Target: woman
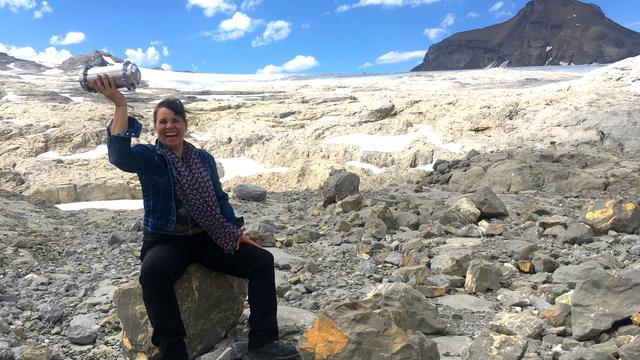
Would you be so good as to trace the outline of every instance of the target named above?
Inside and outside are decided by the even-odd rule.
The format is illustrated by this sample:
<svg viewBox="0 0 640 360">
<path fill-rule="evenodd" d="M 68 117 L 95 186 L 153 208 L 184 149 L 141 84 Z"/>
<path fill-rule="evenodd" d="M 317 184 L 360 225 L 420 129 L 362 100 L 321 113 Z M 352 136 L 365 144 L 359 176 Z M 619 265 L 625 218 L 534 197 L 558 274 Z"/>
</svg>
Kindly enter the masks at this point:
<svg viewBox="0 0 640 360">
<path fill-rule="evenodd" d="M 142 125 L 134 118 L 128 116 L 126 99 L 116 87 L 114 78 L 101 74 L 92 83 L 96 90 L 115 104 L 114 119 L 107 128 L 109 161 L 123 171 L 137 173 L 142 186 L 144 209 L 144 230 L 140 277 L 147 314 L 153 327 L 152 343 L 160 348 L 160 359 L 188 359 L 184 338 L 185 330 L 181 319 L 173 283 L 179 279 L 189 264 L 198 263 L 212 270 L 248 279 L 248 299 L 250 307 L 249 357 L 253 359 L 290 359 L 298 357 L 296 349 L 292 346 L 277 342 L 278 336 L 276 314 L 277 307 L 273 256 L 240 231 L 244 219 L 236 217 L 226 194 L 222 189 L 214 159 L 207 151 L 198 149 L 184 140 L 188 128 L 187 113 L 180 100 L 173 98 L 164 99 L 154 108 L 153 119 L 157 138 L 155 145 L 145 144 L 131 145 L 131 137 L 139 137 Z"/>
</svg>

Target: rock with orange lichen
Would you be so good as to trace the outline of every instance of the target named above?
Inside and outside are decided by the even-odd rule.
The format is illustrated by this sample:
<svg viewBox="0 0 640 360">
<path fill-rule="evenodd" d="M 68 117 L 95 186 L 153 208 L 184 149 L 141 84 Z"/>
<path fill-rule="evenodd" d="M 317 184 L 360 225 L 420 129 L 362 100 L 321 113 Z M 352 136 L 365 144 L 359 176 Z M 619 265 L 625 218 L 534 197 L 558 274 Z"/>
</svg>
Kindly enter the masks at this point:
<svg viewBox="0 0 640 360">
<path fill-rule="evenodd" d="M 329 307 L 318 318 L 304 333 L 298 344 L 304 360 L 354 360 L 413 359 L 438 360 L 439 356 L 436 343 L 427 338 L 424 334 L 442 333 L 445 328 L 434 305 L 417 291 L 404 283 L 382 284 L 360 301 L 346 302 Z"/>
</svg>

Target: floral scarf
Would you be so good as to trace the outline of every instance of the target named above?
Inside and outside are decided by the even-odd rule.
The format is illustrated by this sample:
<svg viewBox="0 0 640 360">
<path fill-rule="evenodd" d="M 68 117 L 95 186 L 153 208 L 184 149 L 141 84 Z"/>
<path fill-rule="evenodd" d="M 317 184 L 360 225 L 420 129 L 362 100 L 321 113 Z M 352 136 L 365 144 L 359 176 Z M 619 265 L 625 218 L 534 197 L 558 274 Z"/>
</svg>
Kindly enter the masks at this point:
<svg viewBox="0 0 640 360">
<path fill-rule="evenodd" d="M 197 149 L 191 144 L 185 141 L 182 159 L 162 145 L 162 151 L 169 159 L 175 170 L 177 181 L 177 194 L 189 214 L 208 235 L 222 248 L 225 253 L 231 253 L 235 251 L 237 242 L 241 233 L 240 229 L 226 220 L 221 213 L 218 201 L 213 190 L 213 185 L 210 172 L 201 161 L 197 153 Z"/>
</svg>

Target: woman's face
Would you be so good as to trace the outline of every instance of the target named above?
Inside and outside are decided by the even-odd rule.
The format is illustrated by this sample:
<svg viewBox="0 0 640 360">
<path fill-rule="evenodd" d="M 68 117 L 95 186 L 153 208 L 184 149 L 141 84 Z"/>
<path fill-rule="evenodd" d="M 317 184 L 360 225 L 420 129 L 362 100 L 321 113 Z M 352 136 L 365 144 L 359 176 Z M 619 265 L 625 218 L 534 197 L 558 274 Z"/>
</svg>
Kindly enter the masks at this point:
<svg viewBox="0 0 640 360">
<path fill-rule="evenodd" d="M 158 109 L 156 116 L 155 129 L 158 137 L 163 145 L 172 151 L 181 153 L 183 142 L 187 129 L 187 125 L 184 119 L 176 115 L 168 108 L 162 107 Z"/>
</svg>

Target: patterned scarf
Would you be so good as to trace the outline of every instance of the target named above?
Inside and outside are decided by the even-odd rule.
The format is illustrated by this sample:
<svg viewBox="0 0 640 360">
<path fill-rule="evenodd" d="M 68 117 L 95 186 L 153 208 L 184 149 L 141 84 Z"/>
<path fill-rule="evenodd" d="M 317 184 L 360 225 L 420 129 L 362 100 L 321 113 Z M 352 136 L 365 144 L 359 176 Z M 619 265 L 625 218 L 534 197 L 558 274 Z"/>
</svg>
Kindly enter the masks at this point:
<svg viewBox="0 0 640 360">
<path fill-rule="evenodd" d="M 235 251 L 237 241 L 241 233 L 240 229 L 230 223 L 222 216 L 219 205 L 213 189 L 210 171 L 204 166 L 197 153 L 197 149 L 191 144 L 185 141 L 182 160 L 176 154 L 161 145 L 162 152 L 169 158 L 175 170 L 177 179 L 177 194 L 189 214 L 198 224 L 225 252 L 230 254 Z"/>
</svg>

